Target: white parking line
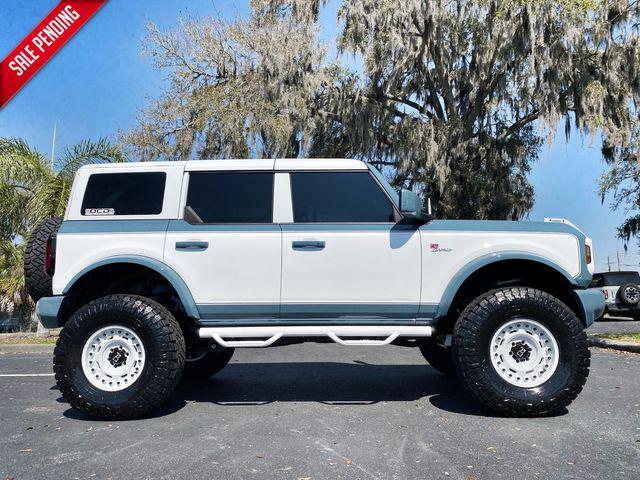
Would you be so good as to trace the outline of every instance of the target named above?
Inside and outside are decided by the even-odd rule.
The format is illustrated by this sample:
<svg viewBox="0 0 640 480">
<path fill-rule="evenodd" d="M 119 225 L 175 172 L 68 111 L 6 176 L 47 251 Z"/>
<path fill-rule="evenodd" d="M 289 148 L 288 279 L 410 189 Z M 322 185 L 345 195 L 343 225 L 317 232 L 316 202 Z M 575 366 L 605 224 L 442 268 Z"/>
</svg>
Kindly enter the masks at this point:
<svg viewBox="0 0 640 480">
<path fill-rule="evenodd" d="M 0 377 L 31 377 L 50 376 L 54 376 L 53 372 L 50 374 L 0 374 Z"/>
</svg>

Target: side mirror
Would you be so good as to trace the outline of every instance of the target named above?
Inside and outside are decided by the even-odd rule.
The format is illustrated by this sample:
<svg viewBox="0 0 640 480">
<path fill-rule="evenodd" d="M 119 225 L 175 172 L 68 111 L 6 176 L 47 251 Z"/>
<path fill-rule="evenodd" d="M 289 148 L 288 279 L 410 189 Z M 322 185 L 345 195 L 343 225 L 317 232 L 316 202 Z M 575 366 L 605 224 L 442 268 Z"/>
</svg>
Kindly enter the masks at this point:
<svg viewBox="0 0 640 480">
<path fill-rule="evenodd" d="M 400 193 L 400 206 L 401 214 L 406 218 L 424 220 L 425 216 L 423 210 L 423 200 L 418 195 L 411 191 L 403 188 Z"/>
</svg>

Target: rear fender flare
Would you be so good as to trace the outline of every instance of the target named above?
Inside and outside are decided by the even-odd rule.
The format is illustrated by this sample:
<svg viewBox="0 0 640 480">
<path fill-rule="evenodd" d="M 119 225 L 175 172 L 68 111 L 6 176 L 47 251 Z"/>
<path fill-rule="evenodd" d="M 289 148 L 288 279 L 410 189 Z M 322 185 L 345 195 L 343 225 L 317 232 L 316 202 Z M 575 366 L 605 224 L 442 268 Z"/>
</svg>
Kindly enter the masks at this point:
<svg viewBox="0 0 640 480">
<path fill-rule="evenodd" d="M 118 256 L 106 258 L 85 267 L 72 278 L 63 289 L 63 294 L 67 294 L 78 280 L 86 274 L 95 269 L 106 265 L 115 264 L 134 264 L 144 266 L 155 271 L 167 280 L 173 287 L 176 291 L 183 305 L 188 316 L 199 321 L 200 316 L 195 302 L 188 287 L 180 275 L 164 263 L 158 260 L 149 257 L 132 255 L 130 256 Z"/>
</svg>

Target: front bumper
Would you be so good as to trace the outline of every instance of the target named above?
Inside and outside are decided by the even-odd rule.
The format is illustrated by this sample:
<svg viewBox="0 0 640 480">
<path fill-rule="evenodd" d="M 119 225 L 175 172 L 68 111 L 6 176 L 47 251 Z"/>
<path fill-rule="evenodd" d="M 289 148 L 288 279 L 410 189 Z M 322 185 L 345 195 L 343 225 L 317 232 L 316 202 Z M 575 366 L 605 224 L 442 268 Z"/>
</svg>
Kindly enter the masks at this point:
<svg viewBox="0 0 640 480">
<path fill-rule="evenodd" d="M 65 297 L 63 296 L 54 296 L 52 297 L 44 297 L 38 300 L 36 304 L 36 314 L 42 325 L 46 328 L 57 328 L 60 326 L 59 321 L 59 313 Z"/>
<path fill-rule="evenodd" d="M 597 288 L 589 288 L 585 289 L 577 289 L 573 291 L 576 296 L 581 310 L 582 318 L 584 319 L 585 327 L 589 327 L 593 322 L 604 314 L 605 308 L 605 300 L 601 289 Z"/>
</svg>

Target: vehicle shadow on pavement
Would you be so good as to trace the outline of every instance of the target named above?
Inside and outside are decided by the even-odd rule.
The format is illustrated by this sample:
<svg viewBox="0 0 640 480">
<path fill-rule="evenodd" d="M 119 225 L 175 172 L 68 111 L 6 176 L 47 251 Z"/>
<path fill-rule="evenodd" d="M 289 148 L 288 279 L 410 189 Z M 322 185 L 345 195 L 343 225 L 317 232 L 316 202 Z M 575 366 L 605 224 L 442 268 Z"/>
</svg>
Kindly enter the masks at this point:
<svg viewBox="0 0 640 480">
<path fill-rule="evenodd" d="M 467 394 L 456 380 L 445 377 L 428 365 L 381 365 L 360 363 L 311 362 L 307 363 L 232 363 L 217 375 L 207 380 L 198 382 L 182 382 L 168 402 L 152 413 L 148 418 L 162 417 L 181 410 L 188 402 L 209 403 L 224 407 L 237 408 L 247 406 L 263 405 L 276 402 L 313 402 L 331 405 L 370 405 L 382 402 L 414 402 L 427 399 L 433 407 L 449 412 L 477 416 L 493 416 L 483 409 Z M 72 409 L 63 412 L 66 417 L 82 420 L 90 420 L 85 415 Z"/>
</svg>

